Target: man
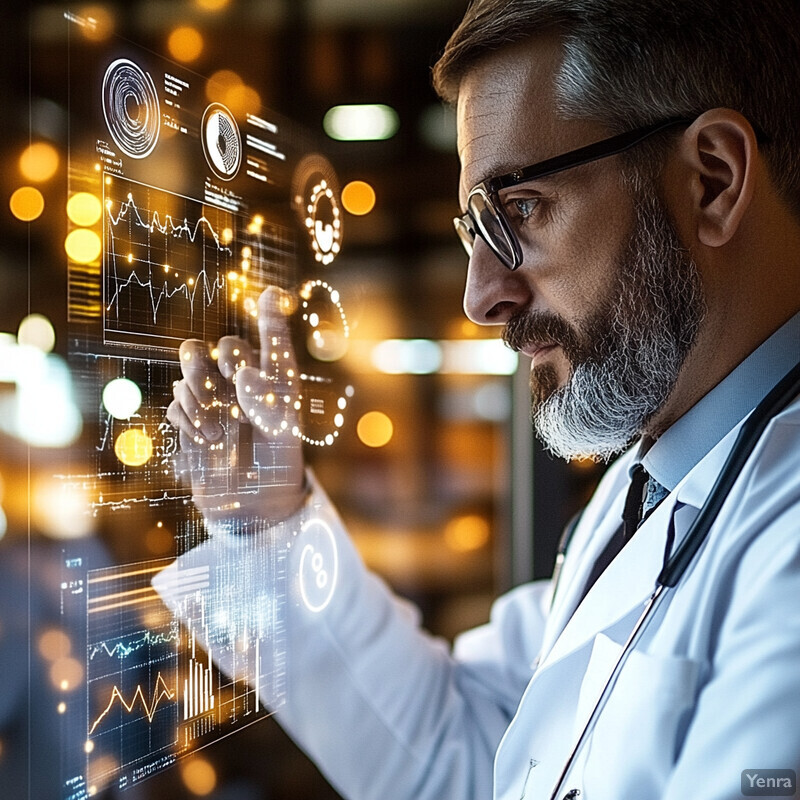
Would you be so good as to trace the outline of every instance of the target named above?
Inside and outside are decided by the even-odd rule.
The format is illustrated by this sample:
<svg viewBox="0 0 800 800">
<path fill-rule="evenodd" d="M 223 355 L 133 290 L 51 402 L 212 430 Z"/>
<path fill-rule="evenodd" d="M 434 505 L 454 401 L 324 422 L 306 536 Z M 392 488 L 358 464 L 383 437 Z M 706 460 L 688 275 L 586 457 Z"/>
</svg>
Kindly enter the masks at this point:
<svg viewBox="0 0 800 800">
<path fill-rule="evenodd" d="M 606 459 L 633 444 L 609 470 L 573 533 L 559 580 L 519 588 L 496 603 L 490 624 L 462 636 L 451 653 L 416 629 L 416 617 L 363 568 L 318 486 L 307 500 L 296 451 L 281 449 L 286 486 L 280 492 L 246 494 L 244 514 L 231 494 L 209 490 L 208 443 L 221 441 L 222 430 L 209 414 L 219 374 L 201 342 L 183 346 L 184 376 L 170 414 L 194 463 L 196 493 L 213 533 L 210 543 L 184 557 L 184 565 L 225 557 L 235 538 L 224 529 L 268 519 L 302 532 L 305 519 L 319 515 L 333 533 L 339 584 L 322 607 L 299 603 L 288 610 L 290 697 L 277 717 L 347 798 L 429 798 L 576 798 L 625 800 L 734 799 L 775 772 L 800 768 L 800 402 L 793 402 L 770 423 L 740 473 L 700 550 L 676 587 L 666 592 L 605 694 L 602 690 L 667 557 L 676 550 L 709 494 L 745 417 L 800 358 L 800 85 L 800 13 L 791 0 L 476 0 L 454 34 L 434 72 L 437 89 L 458 107 L 461 211 L 456 226 L 470 256 L 464 309 L 478 324 L 501 325 L 508 344 L 531 357 L 532 418 L 550 449 L 567 458 L 590 454 Z M 262 352 L 262 372 L 231 355 L 244 344 L 223 339 L 218 371 L 232 379 L 242 410 L 267 421 L 255 433 L 260 447 L 287 443 L 269 433 L 279 427 L 260 397 L 282 379 Z M 285 336 L 277 293 L 262 298 L 263 351 Z"/>
</svg>

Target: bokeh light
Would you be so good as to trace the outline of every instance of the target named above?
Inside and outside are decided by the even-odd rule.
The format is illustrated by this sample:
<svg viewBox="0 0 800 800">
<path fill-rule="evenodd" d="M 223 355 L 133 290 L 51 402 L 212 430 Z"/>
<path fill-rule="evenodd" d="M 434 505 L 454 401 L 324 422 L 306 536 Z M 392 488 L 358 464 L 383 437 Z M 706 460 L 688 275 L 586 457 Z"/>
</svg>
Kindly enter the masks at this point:
<svg viewBox="0 0 800 800">
<path fill-rule="evenodd" d="M 197 7 L 205 11 L 218 11 L 223 9 L 228 6 L 230 0 L 194 0 Z"/>
<path fill-rule="evenodd" d="M 42 213 L 44 209 L 44 198 L 41 192 L 34 187 L 27 186 L 23 186 L 14 191 L 10 198 L 9 203 L 10 209 L 13 215 L 18 219 L 25 222 L 29 222 L 38 218 Z"/>
<path fill-rule="evenodd" d="M 385 413 L 378 411 L 370 411 L 363 415 L 359 420 L 357 424 L 357 434 L 362 443 L 369 447 L 378 448 L 385 446 L 392 438 L 394 431 L 394 427 L 392 421 Z"/>
<path fill-rule="evenodd" d="M 126 420 L 131 418 L 140 408 L 142 401 L 142 393 L 140 387 L 129 379 L 122 377 L 111 380 L 104 388 L 102 395 L 103 407 L 115 418 L 119 420 Z"/>
<path fill-rule="evenodd" d="M 79 226 L 91 226 L 98 222 L 102 213 L 102 207 L 100 199 L 94 194 L 87 192 L 77 192 L 71 196 L 67 203 L 67 215 L 70 221 Z"/>
<path fill-rule="evenodd" d="M 399 128 L 399 117 L 396 111 L 388 105 L 380 104 L 355 104 L 353 105 L 341 105 L 333 107 L 327 111 L 323 119 L 323 127 L 328 136 L 336 140 L 345 141 L 373 141 L 389 139 L 395 135 Z"/>
<path fill-rule="evenodd" d="M 115 20 L 113 14 L 107 7 L 100 5 L 91 5 L 80 8 L 78 13 L 90 23 L 81 29 L 85 38 L 91 41 L 104 41 L 113 34 L 115 26 Z"/>
<path fill-rule="evenodd" d="M 347 211 L 351 214 L 359 216 L 368 214 L 374 208 L 376 200 L 375 192 L 373 188 L 368 182 L 358 180 L 347 183 L 342 190 L 341 196 L 342 204 Z"/>
<path fill-rule="evenodd" d="M 172 57 L 181 62 L 187 63 L 195 61 L 201 54 L 204 48 L 204 41 L 200 32 L 196 29 L 190 26 L 180 26 L 172 31 L 168 37 L 167 46 Z"/>
<path fill-rule="evenodd" d="M 23 152 L 19 160 L 20 173 L 28 180 L 35 182 L 43 182 L 49 180 L 56 172 L 60 162 L 58 151 L 51 144 L 44 142 L 36 142 L 28 146 Z"/>
<path fill-rule="evenodd" d="M 119 461 L 128 466 L 141 466 L 149 461 L 153 453 L 153 441 L 142 428 L 131 428 L 121 433 L 115 442 L 114 449 Z"/>
<path fill-rule="evenodd" d="M 102 248 L 102 243 L 98 234 L 91 230 L 86 228 L 79 228 L 70 232 L 65 239 L 65 249 L 70 259 L 80 264 L 87 264 L 96 260 L 100 255 Z"/>
<path fill-rule="evenodd" d="M 52 664 L 50 670 L 50 678 L 53 685 L 62 691 L 69 691 L 79 686 L 83 680 L 84 672 L 81 662 L 74 658 L 70 657 L 63 657 L 55 660 Z"/>
<path fill-rule="evenodd" d="M 185 761 L 181 766 L 181 778 L 188 791 L 197 796 L 208 796 L 217 786 L 217 774 L 212 764 L 204 758 L 194 756 Z"/>
<path fill-rule="evenodd" d="M 470 552 L 483 548 L 490 540 L 490 526 L 488 521 L 482 516 L 475 514 L 468 514 L 456 517 L 450 520 L 445 527 L 443 534 L 446 545 L 455 552 Z"/>
<path fill-rule="evenodd" d="M 38 651 L 43 658 L 49 661 L 54 661 L 69 656 L 71 651 L 71 642 L 67 634 L 63 631 L 54 627 L 43 632 L 40 636 L 37 643 Z"/>
<path fill-rule="evenodd" d="M 51 322 L 45 315 L 34 313 L 25 317 L 19 325 L 17 337 L 20 344 L 32 346 L 46 353 L 51 352 L 55 344 L 55 331 Z"/>
</svg>

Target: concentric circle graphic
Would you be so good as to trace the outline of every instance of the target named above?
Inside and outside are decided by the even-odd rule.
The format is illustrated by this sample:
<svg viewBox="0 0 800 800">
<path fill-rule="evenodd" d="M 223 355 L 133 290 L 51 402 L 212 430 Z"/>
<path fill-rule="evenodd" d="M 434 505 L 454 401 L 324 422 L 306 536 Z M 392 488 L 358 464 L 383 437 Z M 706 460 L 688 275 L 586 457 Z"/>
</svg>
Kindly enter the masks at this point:
<svg viewBox="0 0 800 800">
<path fill-rule="evenodd" d="M 109 65 L 104 76 L 102 89 L 103 111 L 107 126 L 115 143 L 129 157 L 139 159 L 147 157 L 153 150 L 158 140 L 160 129 L 160 106 L 153 79 L 132 61 L 120 57 Z"/>
<path fill-rule="evenodd" d="M 217 177 L 223 180 L 231 180 L 237 173 L 241 165 L 243 148 L 239 129 L 231 110 L 219 103 L 212 103 L 205 110 L 202 122 L 201 137 L 205 156 L 210 167 Z"/>
</svg>

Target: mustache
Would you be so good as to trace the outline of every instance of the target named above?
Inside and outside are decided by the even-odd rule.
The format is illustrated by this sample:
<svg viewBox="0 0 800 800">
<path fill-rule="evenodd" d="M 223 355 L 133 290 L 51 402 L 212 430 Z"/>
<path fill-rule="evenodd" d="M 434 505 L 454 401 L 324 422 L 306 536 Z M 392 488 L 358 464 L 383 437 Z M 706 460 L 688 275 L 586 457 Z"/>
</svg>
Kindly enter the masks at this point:
<svg viewBox="0 0 800 800">
<path fill-rule="evenodd" d="M 512 316 L 506 324 L 502 333 L 502 339 L 507 346 L 513 350 L 519 351 L 532 344 L 547 345 L 552 344 L 561 346 L 568 358 L 579 357 L 584 349 L 581 345 L 581 339 L 577 331 L 563 318 L 554 314 L 535 310 L 521 309 Z"/>
</svg>

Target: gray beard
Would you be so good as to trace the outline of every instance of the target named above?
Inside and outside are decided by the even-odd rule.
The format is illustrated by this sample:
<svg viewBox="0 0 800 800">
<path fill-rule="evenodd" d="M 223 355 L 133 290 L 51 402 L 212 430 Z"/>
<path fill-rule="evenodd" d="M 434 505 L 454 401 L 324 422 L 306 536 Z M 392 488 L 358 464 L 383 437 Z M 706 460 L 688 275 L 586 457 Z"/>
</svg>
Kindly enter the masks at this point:
<svg viewBox="0 0 800 800">
<path fill-rule="evenodd" d="M 546 448 L 566 460 L 589 457 L 607 461 L 643 433 L 649 421 L 664 406 L 676 383 L 680 371 L 692 347 L 705 314 L 706 307 L 699 272 L 681 242 L 654 190 L 637 191 L 635 228 L 619 266 L 617 284 L 609 302 L 575 331 L 575 340 L 580 343 L 581 357 L 572 361 L 572 374 L 566 385 L 557 389 L 555 371 L 548 366 L 532 371 L 532 420 Z"/>
</svg>

